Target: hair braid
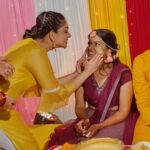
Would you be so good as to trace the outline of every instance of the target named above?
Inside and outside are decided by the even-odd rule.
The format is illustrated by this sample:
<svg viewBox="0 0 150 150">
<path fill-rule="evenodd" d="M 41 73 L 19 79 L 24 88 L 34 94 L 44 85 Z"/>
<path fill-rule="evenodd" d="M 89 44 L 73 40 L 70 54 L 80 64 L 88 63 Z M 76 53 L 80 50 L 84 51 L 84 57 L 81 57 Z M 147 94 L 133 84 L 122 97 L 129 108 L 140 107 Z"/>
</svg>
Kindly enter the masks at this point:
<svg viewBox="0 0 150 150">
<path fill-rule="evenodd" d="M 26 30 L 24 35 L 23 36 L 24 40 L 26 38 L 34 38 L 32 39 L 42 38 L 51 31 L 53 30 L 53 31 L 57 32 L 57 31 L 65 22 L 65 17 L 61 14 L 56 12 L 50 11 L 46 12 L 42 12 L 36 19 L 36 25 L 34 26 L 29 30 L 28 29 Z"/>
</svg>

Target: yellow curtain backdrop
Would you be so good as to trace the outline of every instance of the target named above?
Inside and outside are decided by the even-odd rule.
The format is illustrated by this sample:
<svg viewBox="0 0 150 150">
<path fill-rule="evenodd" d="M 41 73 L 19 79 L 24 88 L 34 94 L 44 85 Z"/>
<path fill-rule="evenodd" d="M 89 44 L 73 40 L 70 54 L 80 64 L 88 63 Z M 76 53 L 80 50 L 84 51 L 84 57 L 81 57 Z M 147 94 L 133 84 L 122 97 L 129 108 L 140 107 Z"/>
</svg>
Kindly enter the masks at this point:
<svg viewBox="0 0 150 150">
<path fill-rule="evenodd" d="M 111 30 L 116 34 L 118 43 L 120 46 L 119 55 L 120 61 L 126 64 L 130 67 L 131 67 L 130 51 L 129 47 L 128 32 L 127 20 L 126 11 L 126 4 L 125 0 L 88 0 L 89 4 L 89 12 L 91 21 L 91 25 L 92 29 L 101 28 L 107 28 Z"/>
</svg>

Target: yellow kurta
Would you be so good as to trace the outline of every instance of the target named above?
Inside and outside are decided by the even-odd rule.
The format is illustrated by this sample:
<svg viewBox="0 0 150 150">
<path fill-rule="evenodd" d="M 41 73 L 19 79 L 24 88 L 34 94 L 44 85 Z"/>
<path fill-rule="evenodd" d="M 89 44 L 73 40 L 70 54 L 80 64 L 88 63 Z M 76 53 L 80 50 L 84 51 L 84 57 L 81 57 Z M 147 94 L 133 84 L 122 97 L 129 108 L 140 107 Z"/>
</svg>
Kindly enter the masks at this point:
<svg viewBox="0 0 150 150">
<path fill-rule="evenodd" d="M 65 99 L 73 92 L 74 88 L 75 87 L 71 84 L 67 84 L 61 85 L 55 77 L 53 73 L 52 67 L 48 58 L 46 50 L 39 46 L 38 43 L 30 38 L 25 40 L 21 41 L 7 51 L 4 55 L 15 68 L 15 70 L 14 74 L 10 80 L 8 81 L 10 82 L 5 82 L 0 86 L 2 90 L 6 92 L 6 94 L 15 99 L 16 99 L 21 95 L 28 91 L 33 87 L 38 86 L 36 87 L 40 87 L 41 91 L 40 93 L 41 95 L 41 102 L 39 107 L 40 111 L 52 111 L 61 106 L 66 104 L 66 103 Z"/>
<path fill-rule="evenodd" d="M 133 66 L 133 83 L 136 100 L 137 106 L 140 113 L 140 115 L 137 121 L 134 132 L 134 136 L 133 143 L 135 143 L 141 141 L 150 141 L 150 126 L 147 125 L 150 125 L 150 50 L 148 50 L 143 53 L 135 58 Z"/>
<path fill-rule="evenodd" d="M 15 72 L 11 79 L 7 82 L 2 82 L 0 86 L 1 90 L 5 91 L 7 95 L 8 95 L 16 100 L 18 98 L 22 95 L 27 92 L 34 87 L 38 87 L 38 89 L 41 89 L 40 94 L 41 96 L 39 108 L 40 111 L 52 111 L 60 107 L 65 104 L 66 104 L 66 100 L 74 90 L 74 86 L 71 84 L 67 84 L 61 85 L 55 77 L 53 73 L 52 67 L 48 58 L 46 50 L 41 47 L 35 40 L 31 39 L 26 39 L 19 42 L 7 51 L 4 55 L 15 68 Z M 4 130 L 4 131 L 11 139 L 17 148 L 17 150 L 22 150 L 26 149 L 31 150 L 38 150 L 38 146 L 32 135 L 37 139 L 40 147 L 41 148 L 46 140 L 50 134 L 50 132 L 58 125 L 49 125 L 37 127 L 33 127 L 29 130 L 27 126 L 20 120 L 19 115 L 15 112 L 11 110 L 0 110 L 0 128 Z M 46 133 L 41 135 L 40 133 Z M 42 143 L 41 141 L 42 138 Z"/>
</svg>

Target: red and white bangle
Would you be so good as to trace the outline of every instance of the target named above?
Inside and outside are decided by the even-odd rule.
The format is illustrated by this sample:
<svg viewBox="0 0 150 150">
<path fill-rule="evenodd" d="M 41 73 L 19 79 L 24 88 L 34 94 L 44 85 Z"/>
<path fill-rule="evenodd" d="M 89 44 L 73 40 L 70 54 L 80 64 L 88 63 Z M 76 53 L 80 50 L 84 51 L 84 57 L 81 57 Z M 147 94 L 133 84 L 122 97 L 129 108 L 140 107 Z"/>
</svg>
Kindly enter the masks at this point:
<svg viewBox="0 0 150 150">
<path fill-rule="evenodd" d="M 4 92 L 0 91 L 0 107 L 2 107 L 6 102 L 6 96 Z"/>
</svg>

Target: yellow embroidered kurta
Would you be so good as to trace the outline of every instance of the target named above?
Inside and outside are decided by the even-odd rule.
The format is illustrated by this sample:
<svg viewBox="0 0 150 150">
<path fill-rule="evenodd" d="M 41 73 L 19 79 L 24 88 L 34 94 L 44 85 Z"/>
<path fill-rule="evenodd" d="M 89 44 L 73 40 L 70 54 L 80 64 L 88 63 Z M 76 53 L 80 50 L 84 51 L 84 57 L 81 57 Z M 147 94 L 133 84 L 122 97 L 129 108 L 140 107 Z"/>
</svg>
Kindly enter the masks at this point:
<svg viewBox="0 0 150 150">
<path fill-rule="evenodd" d="M 42 111 L 52 111 L 58 108 L 66 103 L 65 99 L 72 93 L 74 88 L 72 84 L 67 84 L 61 85 L 55 77 L 53 73 L 52 67 L 48 58 L 46 50 L 39 46 L 38 43 L 30 38 L 22 41 L 18 43 L 6 52 L 4 55 L 15 68 L 15 70 L 14 74 L 10 80 L 1 85 L 2 91 L 6 91 L 7 95 L 11 96 L 12 98 L 16 99 L 21 95 L 28 91 L 35 86 L 40 87 L 41 91 L 41 99 L 40 108 L 38 108 Z"/>
<path fill-rule="evenodd" d="M 41 47 L 35 40 L 31 39 L 26 39 L 19 42 L 9 49 L 4 55 L 15 68 L 15 72 L 11 79 L 7 82 L 2 82 L 0 86 L 1 90 L 5 91 L 7 95 L 15 99 L 15 100 L 25 93 L 30 91 L 34 87 L 41 89 L 40 94 L 41 95 L 39 109 L 41 111 L 52 111 L 60 107 L 65 104 L 66 104 L 66 100 L 74 90 L 74 86 L 71 84 L 67 84 L 61 85 L 55 77 L 53 73 L 52 67 L 48 58 L 46 50 Z M 19 115 L 15 112 L 11 110 L 3 111 L 5 110 L 0 110 L 0 128 L 4 130 L 4 131 L 11 139 L 14 143 L 18 150 L 22 150 L 26 149 L 31 150 L 38 150 L 36 142 L 32 137 L 32 135 L 29 131 L 27 126 L 20 120 Z M 44 126 L 43 127 L 36 128 L 30 129 L 31 131 L 38 140 L 42 138 L 44 143 L 50 134 L 50 131 L 52 131 L 56 125 L 49 125 L 49 127 Z M 40 132 L 44 134 L 38 138 L 37 136 Z M 40 144 L 40 148 L 43 143 L 39 140 Z M 22 147 L 25 146 L 25 148 Z"/>
<path fill-rule="evenodd" d="M 133 143 L 135 143 L 141 141 L 150 141 L 150 126 L 146 126 L 149 125 L 150 125 L 150 50 L 148 50 L 143 53 L 135 58 L 133 66 L 133 83 L 136 100 L 136 102 L 140 115 L 136 123 L 135 129 L 134 132 L 134 136 Z"/>
</svg>

